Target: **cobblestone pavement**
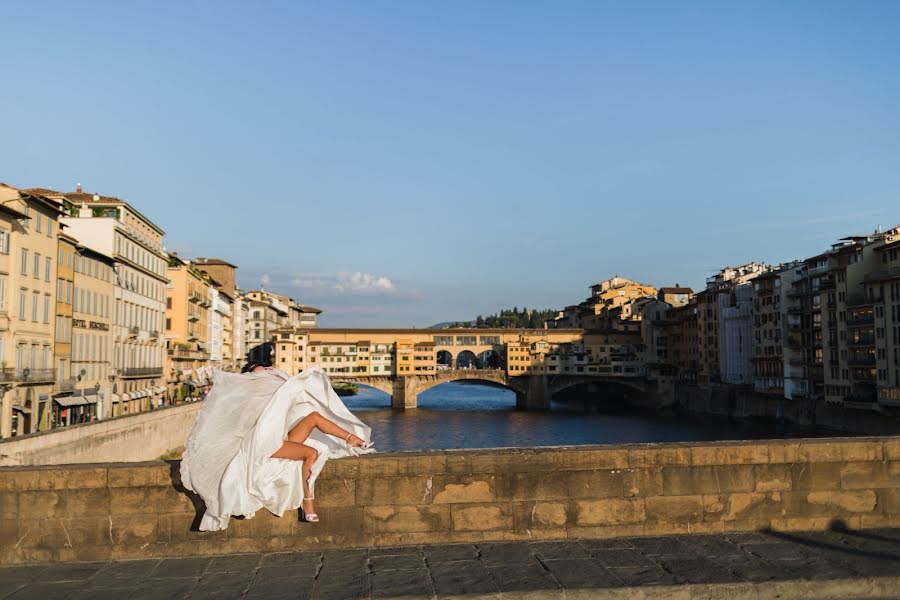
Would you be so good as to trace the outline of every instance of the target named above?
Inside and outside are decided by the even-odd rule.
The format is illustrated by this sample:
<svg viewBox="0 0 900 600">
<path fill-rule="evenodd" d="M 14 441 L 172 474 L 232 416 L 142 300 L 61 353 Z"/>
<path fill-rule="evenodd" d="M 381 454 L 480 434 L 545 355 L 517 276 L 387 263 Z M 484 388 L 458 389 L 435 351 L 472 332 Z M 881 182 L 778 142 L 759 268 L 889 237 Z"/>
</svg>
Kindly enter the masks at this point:
<svg viewBox="0 0 900 600">
<path fill-rule="evenodd" d="M 745 598 L 900 598 L 900 528 L 846 532 L 738 534 L 545 542 L 484 543 L 209 557 L 0 567 L 0 598 L 17 600 L 134 599 L 264 599 L 269 600 L 403 598 L 662 598 L 666 599 L 715 597 Z"/>
</svg>

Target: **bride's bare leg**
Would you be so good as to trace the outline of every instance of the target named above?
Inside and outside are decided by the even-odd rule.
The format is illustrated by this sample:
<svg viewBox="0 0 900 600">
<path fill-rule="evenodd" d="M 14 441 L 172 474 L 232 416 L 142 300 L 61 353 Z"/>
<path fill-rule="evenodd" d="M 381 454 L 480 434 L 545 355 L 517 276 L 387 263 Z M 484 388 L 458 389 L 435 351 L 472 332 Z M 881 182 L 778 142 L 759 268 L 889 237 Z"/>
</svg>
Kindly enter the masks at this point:
<svg viewBox="0 0 900 600">
<path fill-rule="evenodd" d="M 288 440 L 294 442 L 301 443 L 305 442 L 314 427 L 327 434 L 346 440 L 349 434 L 350 438 L 349 442 L 353 446 L 358 446 L 362 444 L 363 440 L 351 434 L 330 420 L 324 417 L 317 412 L 312 412 L 300 421 L 288 434 Z"/>
<path fill-rule="evenodd" d="M 290 441 L 285 441 L 281 447 L 271 456 L 277 458 L 283 458 L 293 460 L 303 461 L 302 470 L 304 498 L 311 498 L 312 496 L 308 481 L 310 477 L 312 467 L 318 457 L 318 451 L 314 448 L 301 443 Z M 312 500 L 304 500 L 304 508 L 309 512 L 315 512 Z"/>
</svg>

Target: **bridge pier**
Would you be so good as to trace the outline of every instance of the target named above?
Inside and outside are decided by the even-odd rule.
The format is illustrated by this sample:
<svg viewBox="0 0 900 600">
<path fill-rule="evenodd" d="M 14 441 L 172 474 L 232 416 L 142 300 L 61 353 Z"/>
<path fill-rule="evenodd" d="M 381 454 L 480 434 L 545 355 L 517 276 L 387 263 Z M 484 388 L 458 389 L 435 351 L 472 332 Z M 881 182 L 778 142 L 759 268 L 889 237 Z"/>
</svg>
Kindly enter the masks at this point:
<svg viewBox="0 0 900 600">
<path fill-rule="evenodd" d="M 391 401 L 392 408 L 406 410 L 404 409 L 417 408 L 418 378 L 414 376 L 401 376 L 393 378 L 391 382 L 392 386 Z"/>
<path fill-rule="evenodd" d="M 550 408 L 551 393 L 549 387 L 548 377 L 545 375 L 527 375 L 527 384 L 525 393 L 517 391 L 516 394 L 517 408 L 525 410 L 546 410 Z"/>
</svg>

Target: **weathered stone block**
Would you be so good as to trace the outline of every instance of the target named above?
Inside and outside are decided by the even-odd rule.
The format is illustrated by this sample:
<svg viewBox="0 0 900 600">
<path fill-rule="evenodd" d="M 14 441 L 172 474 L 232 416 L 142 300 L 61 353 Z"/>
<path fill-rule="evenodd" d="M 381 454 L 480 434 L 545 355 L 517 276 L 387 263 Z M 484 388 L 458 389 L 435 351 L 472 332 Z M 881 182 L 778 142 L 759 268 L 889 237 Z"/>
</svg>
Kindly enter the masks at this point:
<svg viewBox="0 0 900 600">
<path fill-rule="evenodd" d="M 668 495 L 679 496 L 686 495 L 727 493 L 753 490 L 755 485 L 753 466 L 749 465 L 730 465 L 720 466 L 669 467 L 664 467 L 662 471 L 663 487 L 663 494 Z"/>
<path fill-rule="evenodd" d="M 392 533 L 450 531 L 451 527 L 449 506 L 427 505 L 429 506 L 371 506 L 365 508 L 365 518 L 362 524 L 366 531 L 373 533 Z"/>
<path fill-rule="evenodd" d="M 755 480 L 755 491 L 759 492 L 786 491 L 792 489 L 792 483 L 791 470 L 789 466 L 784 464 L 771 464 L 769 465 L 755 465 L 753 468 L 753 476 Z"/>
<path fill-rule="evenodd" d="M 328 507 L 351 506 L 355 505 L 356 497 L 356 480 L 351 478 L 333 478 L 323 480 L 317 479 L 315 483 L 315 503 L 317 507 Z"/>
<path fill-rule="evenodd" d="M 291 520 L 298 524 L 293 530 L 297 535 L 322 536 L 340 536 L 355 535 L 365 531 L 366 521 L 363 508 L 355 506 L 346 507 L 330 507 L 319 509 L 317 506 L 317 513 L 320 518 L 320 522 L 316 523 L 299 522 L 299 516 L 298 511 L 294 510 L 285 513 L 279 520 Z"/>
<path fill-rule="evenodd" d="M 0 492 L 13 491 L 22 491 L 39 489 L 38 485 L 40 470 L 26 470 L 18 468 L 5 468 L 0 471 Z"/>
<path fill-rule="evenodd" d="M 618 525 L 643 522 L 646 517 L 644 499 L 603 499 L 601 500 L 580 500 L 575 502 L 575 522 L 576 526 Z"/>
<path fill-rule="evenodd" d="M 691 522 L 698 522 L 702 520 L 704 513 L 704 503 L 701 495 L 691 495 L 687 496 L 670 496 L 650 497 L 645 499 L 645 509 L 648 522 L 664 522 L 668 523 Z"/>
<path fill-rule="evenodd" d="M 19 493 L 19 517 L 24 519 L 61 518 L 76 516 L 106 516 L 109 512 L 109 488 L 95 488 L 51 491 L 26 491 Z"/>
<path fill-rule="evenodd" d="M 366 478 L 358 480 L 356 486 L 356 505 L 362 506 L 381 505 L 411 505 L 430 504 L 433 500 L 433 477 L 424 475 L 420 476 L 391 477 L 372 479 Z"/>
<path fill-rule="evenodd" d="M 451 505 L 452 526 L 454 531 L 484 531 L 504 529 L 511 529 L 513 522 L 513 513 L 511 505 L 506 503 L 493 503 L 495 504 L 473 505 L 464 504 L 458 505 Z"/>
<path fill-rule="evenodd" d="M 134 514 L 145 513 L 148 506 L 152 506 L 156 513 L 181 513 L 195 510 L 195 506 L 187 492 L 181 492 L 171 487 L 151 486 L 153 487 L 123 487 L 109 488 L 109 510 L 111 515 Z"/>
<path fill-rule="evenodd" d="M 800 461 L 799 443 L 790 441 L 769 441 L 769 462 L 772 464 L 795 463 Z"/>
<path fill-rule="evenodd" d="M 790 465 L 791 472 L 792 490 L 806 491 L 811 490 L 831 490 L 840 488 L 840 463 L 833 462 L 817 463 L 804 462 Z"/>
<path fill-rule="evenodd" d="M 370 470 L 377 470 L 377 466 L 367 464 L 384 458 L 376 455 L 368 455 L 361 457 L 347 457 L 328 461 L 317 479 L 344 478 L 355 478 L 359 476 L 361 462 L 367 463 L 366 468 Z"/>
<path fill-rule="evenodd" d="M 629 449 L 586 449 L 560 452 L 556 466 L 560 470 L 585 470 L 608 469 L 624 469 L 629 467 Z"/>
<path fill-rule="evenodd" d="M 804 462 L 816 462 L 821 463 L 830 462 L 883 460 L 883 446 L 881 441 L 859 441 L 833 440 L 831 441 L 807 441 L 800 443 L 799 452 L 799 459 Z"/>
<path fill-rule="evenodd" d="M 663 491 L 662 467 L 647 467 L 645 468 L 631 468 L 621 470 L 623 482 L 623 495 L 627 497 L 644 497 L 649 496 L 662 495 Z"/>
<path fill-rule="evenodd" d="M 691 448 L 691 465 L 731 465 L 764 464 L 769 463 L 769 453 L 767 445 L 758 443 L 729 445 L 725 444 L 712 446 L 699 446 Z"/>
<path fill-rule="evenodd" d="M 885 461 L 883 462 L 852 462 L 841 465 L 840 472 L 841 488 L 848 489 L 900 488 L 900 461 Z"/>
<path fill-rule="evenodd" d="M 441 544 L 478 542 L 486 539 L 481 531 L 450 531 L 448 532 L 415 532 L 378 534 L 374 535 L 370 543 L 356 545 L 361 547 L 369 546 L 382 547 L 427 544 Z"/>
<path fill-rule="evenodd" d="M 82 489 L 106 487 L 108 468 L 104 467 L 81 467 L 61 466 L 40 471 L 35 489 L 48 490 L 65 490 Z"/>
<path fill-rule="evenodd" d="M 861 513 L 874 511 L 876 505 L 877 497 L 873 490 L 860 490 L 858 491 L 816 491 L 807 493 L 806 500 L 810 505 L 826 507 L 833 514 L 840 514 L 841 511 L 851 513 Z"/>
<path fill-rule="evenodd" d="M 565 525 L 568 519 L 568 507 L 566 502 L 539 501 L 537 502 L 520 502 L 514 503 L 514 528 L 521 530 L 536 528 L 560 527 Z"/>
<path fill-rule="evenodd" d="M 494 476 L 481 474 L 479 475 L 439 475 L 434 478 L 434 504 L 478 502 L 491 502 L 495 499 L 494 490 Z"/>
<path fill-rule="evenodd" d="M 900 438 L 894 438 L 890 439 L 883 440 L 883 455 L 885 460 L 894 461 L 900 461 Z"/>
<path fill-rule="evenodd" d="M 605 539 L 638 536 L 644 535 L 646 527 L 644 523 L 633 523 L 635 524 L 604 526 L 567 527 L 567 539 Z"/>
<path fill-rule="evenodd" d="M 629 466 L 634 468 L 647 467 L 656 467 L 670 465 L 691 465 L 691 446 L 669 445 L 649 445 L 641 447 L 628 449 L 628 456 Z"/>
<path fill-rule="evenodd" d="M 129 515 L 113 517 L 108 517 L 109 521 L 107 532 L 107 541 L 114 545 L 139 545 L 158 542 L 159 536 L 159 517 L 155 514 L 143 515 Z"/>
<path fill-rule="evenodd" d="M 785 511 L 781 492 L 770 492 L 766 493 L 754 492 L 742 492 L 729 494 L 704 496 L 705 521 L 744 521 L 782 517 Z"/>
<path fill-rule="evenodd" d="M 769 527 L 776 531 L 819 531 L 828 529 L 839 523 L 843 527 L 850 529 L 859 529 L 860 525 L 860 517 L 857 515 L 847 515 L 840 517 L 800 517 L 776 519 L 772 519 L 769 523 Z"/>
<path fill-rule="evenodd" d="M 598 470 L 596 471 L 572 471 L 536 473 L 518 473 L 507 476 L 498 476 L 495 480 L 496 487 L 495 498 L 520 501 L 535 500 L 548 500 L 590 498 L 620 497 L 624 496 L 623 483 L 623 473 L 619 470 Z"/>
<path fill-rule="evenodd" d="M 173 468 L 164 462 L 152 465 L 130 466 L 118 466 L 109 468 L 107 477 L 108 487 L 138 487 L 171 486 L 172 482 L 171 473 Z"/>
<path fill-rule="evenodd" d="M 18 503 L 19 501 L 17 492 L 0 492 L 0 519 L 15 519 L 18 515 Z"/>
<path fill-rule="evenodd" d="M 108 532 L 108 517 L 80 517 L 76 518 L 65 518 L 45 519 L 41 521 L 38 536 L 30 539 L 32 543 L 39 539 L 37 546 L 47 548 L 81 548 L 85 546 L 106 546 L 110 544 Z M 24 540 L 23 545 L 29 544 L 29 540 Z"/>
</svg>

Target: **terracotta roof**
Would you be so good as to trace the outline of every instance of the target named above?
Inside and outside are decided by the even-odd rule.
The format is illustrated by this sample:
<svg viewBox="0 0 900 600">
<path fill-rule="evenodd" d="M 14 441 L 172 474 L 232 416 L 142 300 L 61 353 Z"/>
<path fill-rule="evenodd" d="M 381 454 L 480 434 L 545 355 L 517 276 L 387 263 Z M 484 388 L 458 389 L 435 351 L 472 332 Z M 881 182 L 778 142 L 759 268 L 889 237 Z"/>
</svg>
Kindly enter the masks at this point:
<svg viewBox="0 0 900 600">
<path fill-rule="evenodd" d="M 693 289 L 686 287 L 665 287 L 659 289 L 657 293 L 667 294 L 665 293 L 674 294 L 682 294 L 686 293 L 689 294 L 693 293 Z"/>
<path fill-rule="evenodd" d="M 195 259 L 195 263 L 199 264 L 210 265 L 222 265 L 229 266 L 234 268 L 238 268 L 237 266 L 222 259 L 214 258 L 199 257 Z"/>
<path fill-rule="evenodd" d="M 107 204 L 109 203 L 122 204 L 126 204 L 125 201 L 116 197 L 112 197 L 96 195 L 98 199 L 94 200 L 95 194 L 80 192 L 67 192 L 62 194 L 69 200 L 74 203 L 81 204 L 94 203 L 94 202 Z"/>
</svg>

